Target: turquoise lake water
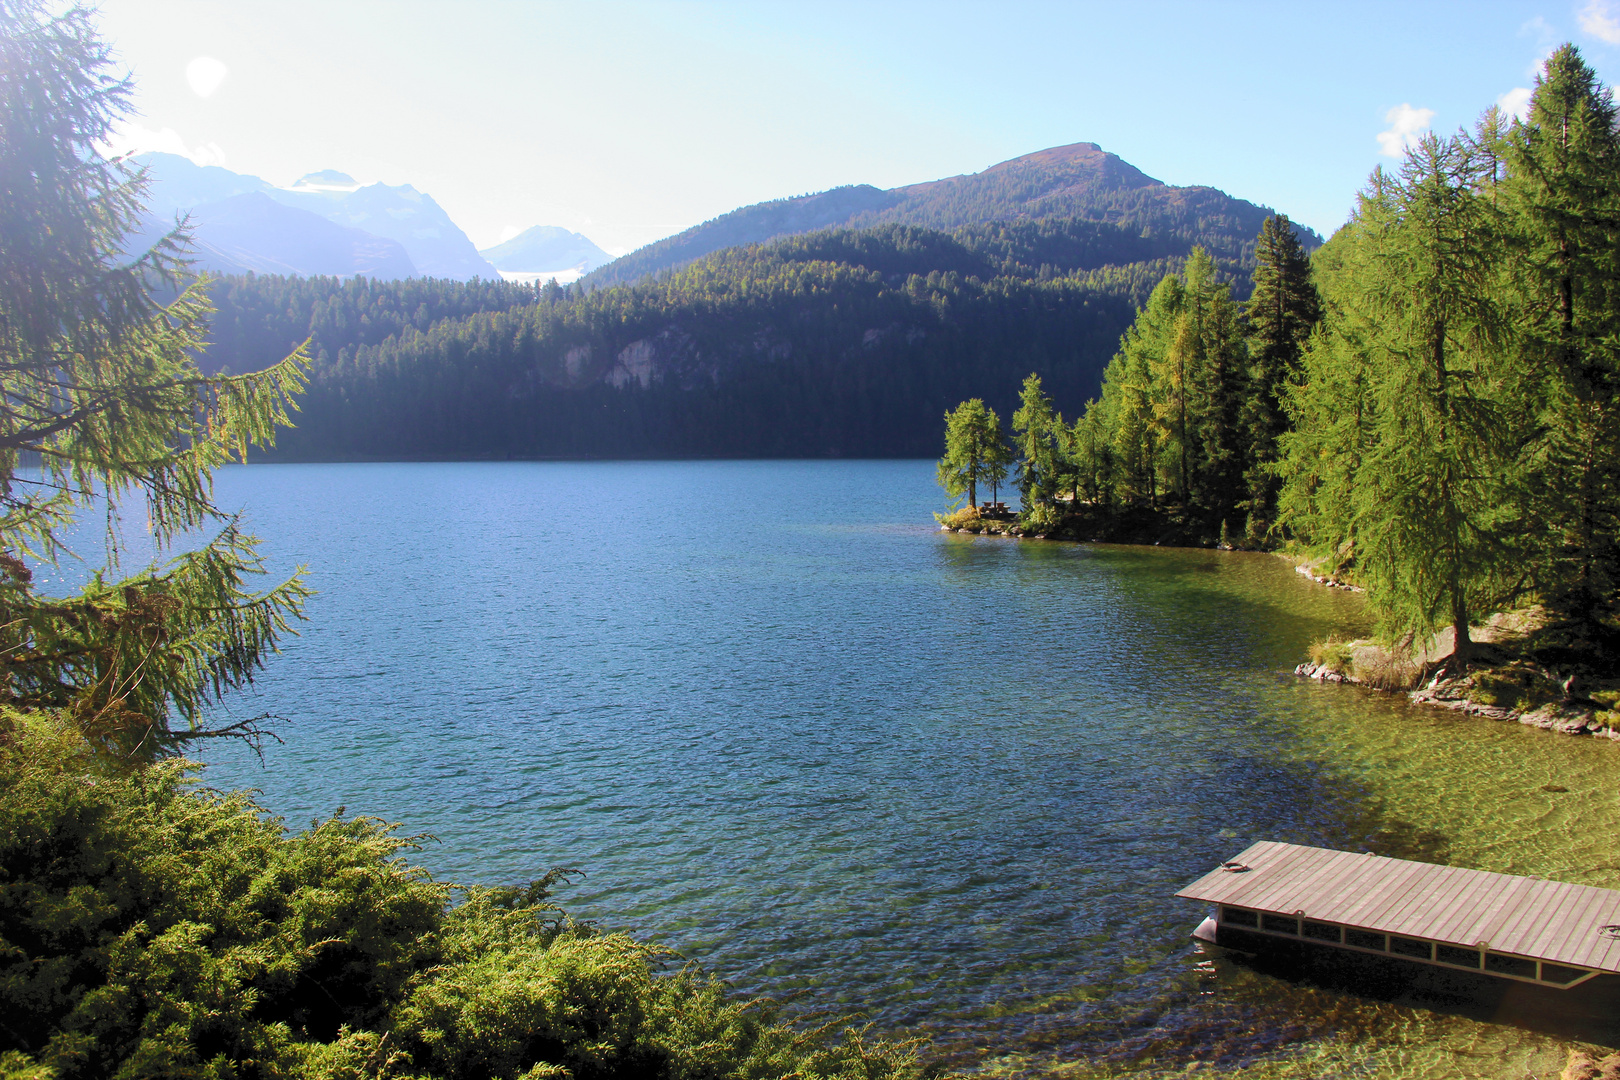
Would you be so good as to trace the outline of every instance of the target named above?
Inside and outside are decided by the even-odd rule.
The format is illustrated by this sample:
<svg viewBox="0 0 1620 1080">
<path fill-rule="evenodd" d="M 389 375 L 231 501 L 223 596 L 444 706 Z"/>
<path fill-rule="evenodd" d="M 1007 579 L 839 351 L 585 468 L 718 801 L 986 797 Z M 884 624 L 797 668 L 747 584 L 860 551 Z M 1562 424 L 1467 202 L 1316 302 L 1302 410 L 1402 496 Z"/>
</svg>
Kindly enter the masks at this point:
<svg viewBox="0 0 1620 1080">
<path fill-rule="evenodd" d="M 1195 954 L 1186 935 L 1205 911 L 1170 894 L 1258 838 L 1297 841 L 1619 886 L 1620 752 L 1610 746 L 1411 708 L 1386 696 L 1307 683 L 1287 674 L 1313 639 L 1366 625 L 1360 598 L 1311 585 L 1274 556 L 1020 541 L 940 533 L 930 515 L 942 505 L 929 462 L 307 464 L 234 468 L 219 476 L 220 503 L 241 508 L 275 567 L 310 566 L 310 623 L 221 719 L 272 711 L 287 719 L 261 763 L 242 749 L 210 749 L 209 785 L 259 788 L 262 803 L 297 827 L 342 806 L 432 835 L 418 859 L 441 877 L 493 885 L 569 865 L 586 873 L 559 895 L 571 914 L 662 943 L 747 991 L 788 998 L 798 1010 L 864 1013 L 884 1032 L 926 1034 L 949 1065 L 1012 1072 L 1173 1072 L 1199 1066 L 1252 1075 L 1555 1076 L 1566 1044 L 1506 1028 L 1297 988 Z"/>
</svg>

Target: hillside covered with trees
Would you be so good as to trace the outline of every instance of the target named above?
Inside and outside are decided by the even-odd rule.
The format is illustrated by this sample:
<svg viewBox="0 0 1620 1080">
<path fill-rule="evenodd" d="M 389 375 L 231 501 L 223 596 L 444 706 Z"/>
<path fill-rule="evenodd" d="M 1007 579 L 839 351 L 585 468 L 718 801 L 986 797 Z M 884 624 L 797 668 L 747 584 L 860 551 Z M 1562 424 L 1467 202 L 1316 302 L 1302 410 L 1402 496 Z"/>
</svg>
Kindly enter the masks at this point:
<svg viewBox="0 0 1620 1080">
<path fill-rule="evenodd" d="M 719 252 L 656 279 L 602 289 L 433 281 L 384 283 L 247 276 L 222 280 L 212 289 L 218 308 L 206 363 L 246 371 L 310 337 L 314 362 L 298 425 L 277 447 L 280 459 L 486 457 L 928 456 L 935 452 L 937 416 L 979 386 L 1038 370 L 1057 394 L 1093 394 L 1116 342 L 1159 278 L 1183 265 L 1189 248 L 1182 239 L 1080 218 L 1048 218 L 939 229 L 897 225 L 827 230 Z M 1247 283 L 1253 241 L 1209 260 L 1211 271 L 1243 288 Z"/>
<path fill-rule="evenodd" d="M 1065 422 L 1038 376 L 1029 376 L 1011 426 L 1026 527 L 1043 533 L 1269 546 L 1287 542 L 1322 559 L 1327 572 L 1365 585 L 1387 641 L 1423 640 L 1439 629 L 1452 631 L 1460 661 L 1475 654 L 1469 629 L 1496 611 L 1540 610 L 1539 656 L 1611 674 L 1620 635 L 1620 228 L 1620 141 L 1613 98 L 1571 45 L 1552 55 L 1522 123 L 1491 108 L 1473 131 L 1423 139 L 1397 171 L 1374 173 L 1350 222 L 1310 260 L 1280 218 L 1261 231 L 1252 295 L 1241 305 L 1202 250 L 1157 284 L 1108 366 L 1100 393 Z M 954 493 L 1005 475 L 999 415 L 972 399 L 953 412 L 941 480 Z"/>
<path fill-rule="evenodd" d="M 1093 143 L 1076 143 L 1019 157 L 979 172 L 884 191 L 865 184 L 745 207 L 630 253 L 586 277 L 586 286 L 637 282 L 724 248 L 761 243 L 783 236 L 836 227 L 860 229 L 885 224 L 905 224 L 947 230 L 994 221 L 1023 222 L 1054 218 L 1076 218 L 1114 225 L 1159 242 L 1181 256 L 1200 244 L 1220 259 L 1241 262 L 1248 258 L 1256 232 L 1272 211 L 1205 186 L 1175 187 L 1161 183 Z M 1308 230 L 1301 230 L 1301 240 L 1311 248 L 1321 239 Z"/>
</svg>

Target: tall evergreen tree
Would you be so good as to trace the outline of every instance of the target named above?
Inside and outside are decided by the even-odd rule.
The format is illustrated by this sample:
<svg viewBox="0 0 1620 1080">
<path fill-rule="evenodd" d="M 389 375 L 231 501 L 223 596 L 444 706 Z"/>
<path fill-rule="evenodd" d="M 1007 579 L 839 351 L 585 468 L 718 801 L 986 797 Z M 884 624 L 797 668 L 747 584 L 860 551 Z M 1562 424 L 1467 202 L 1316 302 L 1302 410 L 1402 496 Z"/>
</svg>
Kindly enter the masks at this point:
<svg viewBox="0 0 1620 1080">
<path fill-rule="evenodd" d="M 1014 441 L 1018 452 L 1017 475 L 1023 508 L 1027 512 L 1036 506 L 1049 503 L 1056 492 L 1061 458 L 1060 434 L 1063 430 L 1062 420 L 1054 412 L 1050 398 L 1044 393 L 1039 375 L 1032 372 L 1023 383 L 1019 408 L 1013 416 Z"/>
<path fill-rule="evenodd" d="M 1063 454 L 1072 503 L 1076 510 L 1081 502 L 1104 507 L 1111 505 L 1115 497 L 1116 478 L 1114 440 L 1110 437 L 1109 420 L 1106 410 L 1096 399 L 1087 402 L 1083 413 L 1065 433 L 1063 444 Z"/>
<path fill-rule="evenodd" d="M 1241 422 L 1248 390 L 1247 351 L 1238 306 L 1230 298 L 1230 283 L 1216 281 L 1211 263 L 1208 276 L 1196 290 L 1189 272 L 1189 295 L 1198 297 L 1200 302 L 1189 306 L 1200 318 L 1203 343 L 1203 368 L 1196 388 L 1197 416 L 1195 502 L 1210 524 L 1224 533 L 1228 522 L 1243 500 L 1243 479 L 1248 457 L 1248 441 Z"/>
<path fill-rule="evenodd" d="M 1288 387 L 1297 383 L 1306 342 L 1321 316 L 1320 298 L 1310 276 L 1310 262 L 1286 215 L 1275 215 L 1265 221 L 1257 239 L 1253 291 L 1244 309 L 1248 324 L 1249 384 L 1241 420 L 1248 436 L 1248 466 L 1245 477 L 1247 509 L 1246 538 L 1255 545 L 1264 541 L 1276 517 L 1278 441 L 1289 425 L 1284 399 Z"/>
<path fill-rule="evenodd" d="M 1129 501 L 1156 504 L 1160 488 L 1159 479 L 1164 443 L 1162 432 L 1162 392 L 1156 385 L 1156 373 L 1173 344 L 1186 295 L 1180 278 L 1172 274 L 1164 276 L 1121 340 L 1119 351 L 1105 369 L 1100 407 L 1110 422 L 1121 497 Z"/>
<path fill-rule="evenodd" d="M 263 593 L 245 584 L 261 567 L 254 544 L 212 501 L 212 471 L 273 439 L 303 381 L 303 356 L 295 355 L 259 374 L 204 378 L 192 359 L 204 347 L 208 304 L 199 284 L 161 308 L 153 291 L 177 285 L 185 236 L 175 233 L 131 261 L 124 248 L 142 213 L 143 180 L 94 150 L 129 111 L 129 85 L 108 73 L 112 62 L 85 9 L 62 12 L 37 0 L 0 0 L 0 548 L 0 702 L 20 707 L 64 709 L 88 739 L 127 762 L 151 757 L 208 733 L 203 708 L 224 691 L 248 681 L 308 594 L 297 578 Z M 54 559 L 77 508 L 112 505 L 144 495 L 146 521 L 160 550 L 180 536 L 211 524 L 222 531 L 199 549 L 121 580 L 109 565 L 76 597 L 42 597 L 33 582 L 29 556 Z M 186 726 L 170 728 L 175 712 Z"/>
<path fill-rule="evenodd" d="M 1508 403 L 1518 382 L 1506 350 L 1497 279 L 1500 257 L 1491 210 L 1479 191 L 1478 163 L 1466 142 L 1428 137 L 1409 155 L 1398 177 L 1376 175 L 1344 240 L 1356 249 L 1329 298 L 1342 328 L 1313 347 L 1309 370 L 1337 365 L 1342 377 L 1303 386 L 1294 416 L 1305 420 L 1345 406 L 1344 400 L 1318 400 L 1359 383 L 1366 409 L 1351 439 L 1364 439 L 1353 476 L 1304 460 L 1291 463 L 1291 483 L 1337 481 L 1345 485 L 1321 495 L 1350 508 L 1313 521 L 1332 530 L 1314 538 L 1332 548 L 1353 542 L 1357 566 L 1388 636 L 1425 635 L 1444 625 L 1455 629 L 1457 659 L 1470 655 L 1470 620 L 1513 597 L 1523 584 L 1515 548 L 1514 460 L 1522 436 Z M 1290 454 L 1309 456 L 1324 444 L 1309 438 L 1284 438 Z M 1296 490 L 1287 500 L 1291 510 L 1309 502 Z"/>
<path fill-rule="evenodd" d="M 1532 97 L 1528 121 L 1513 127 L 1502 144 L 1508 173 L 1500 188 L 1512 221 L 1520 331 L 1525 356 L 1542 391 L 1537 407 L 1542 433 L 1535 448 L 1533 490 L 1540 493 L 1535 516 L 1545 527 L 1539 564 L 1546 568 L 1542 591 L 1579 637 L 1592 640 L 1613 617 L 1620 580 L 1620 145 L 1612 96 L 1570 44 L 1550 56 Z"/>
<path fill-rule="evenodd" d="M 946 414 L 945 456 L 938 462 L 936 473 L 939 484 L 952 497 L 968 496 L 970 506 L 978 507 L 977 488 L 982 484 L 995 488 L 1005 482 L 1011 454 L 1004 437 L 997 414 L 980 399 L 974 397 Z"/>
</svg>

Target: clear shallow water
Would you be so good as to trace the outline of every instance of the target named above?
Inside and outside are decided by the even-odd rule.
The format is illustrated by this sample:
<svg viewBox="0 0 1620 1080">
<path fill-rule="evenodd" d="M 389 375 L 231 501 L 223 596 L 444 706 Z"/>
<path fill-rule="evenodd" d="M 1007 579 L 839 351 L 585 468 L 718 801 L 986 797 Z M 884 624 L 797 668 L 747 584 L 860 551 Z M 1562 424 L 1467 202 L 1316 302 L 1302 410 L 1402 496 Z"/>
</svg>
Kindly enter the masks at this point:
<svg viewBox="0 0 1620 1080">
<path fill-rule="evenodd" d="M 664 943 L 746 989 L 792 998 L 805 1010 L 862 1011 L 886 1031 L 927 1033 L 951 1065 L 1004 1071 L 1173 1073 L 1207 1066 L 1257 1076 L 1555 1076 L 1567 1045 L 1517 1030 L 1299 988 L 1223 964 L 1201 971 L 1186 935 L 1203 911 L 1169 894 L 1257 838 L 1284 839 L 1620 886 L 1620 753 L 1615 747 L 1420 710 L 1354 689 L 1305 684 L 1286 674 L 1312 639 L 1362 624 L 1359 598 L 1313 586 L 1271 556 L 1026 542 L 942 534 L 930 522 L 939 500 L 930 462 L 260 465 L 221 474 L 220 501 L 243 508 L 277 566 L 308 563 L 317 589 L 309 625 L 229 715 L 275 711 L 289 721 L 262 764 L 243 751 L 214 750 L 208 783 L 261 789 L 264 805 L 296 824 L 345 806 L 434 835 L 420 859 L 441 876 L 487 883 L 520 880 L 561 864 L 587 871 L 561 898 L 572 914 Z"/>
</svg>

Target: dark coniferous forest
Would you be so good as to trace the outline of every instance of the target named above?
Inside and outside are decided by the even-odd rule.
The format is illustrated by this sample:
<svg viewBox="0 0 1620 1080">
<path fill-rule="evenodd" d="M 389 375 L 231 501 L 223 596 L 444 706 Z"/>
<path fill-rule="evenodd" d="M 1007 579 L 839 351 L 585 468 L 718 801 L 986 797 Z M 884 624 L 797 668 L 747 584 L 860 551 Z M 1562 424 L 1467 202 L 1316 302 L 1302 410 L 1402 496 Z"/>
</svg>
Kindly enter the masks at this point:
<svg viewBox="0 0 1620 1080">
<path fill-rule="evenodd" d="M 1245 293 L 1254 244 L 1227 224 L 1181 235 L 1075 217 L 974 224 L 944 231 L 905 224 L 828 230 L 725 250 L 634 285 L 557 287 L 419 280 L 392 283 L 245 276 L 221 279 L 212 289 L 218 309 L 205 365 L 251 370 L 309 337 L 315 362 L 297 428 L 281 437 L 277 459 L 932 456 L 937 453 L 939 415 L 962 397 L 1039 371 L 1053 392 L 1082 400 L 1095 393 L 1120 336 L 1160 279 L 1181 267 L 1196 243 L 1209 243 L 1214 271 Z"/>
</svg>

